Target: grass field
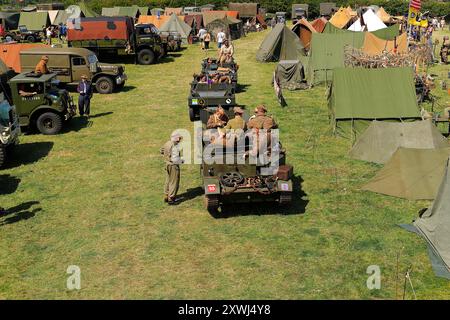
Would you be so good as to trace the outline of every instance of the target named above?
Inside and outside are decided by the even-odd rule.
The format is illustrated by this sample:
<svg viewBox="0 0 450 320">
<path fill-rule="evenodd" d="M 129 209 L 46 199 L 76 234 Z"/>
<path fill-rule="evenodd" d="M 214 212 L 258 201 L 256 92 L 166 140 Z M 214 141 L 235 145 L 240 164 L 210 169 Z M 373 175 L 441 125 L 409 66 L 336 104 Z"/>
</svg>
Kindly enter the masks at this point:
<svg viewBox="0 0 450 320">
<path fill-rule="evenodd" d="M 325 86 L 306 91 L 284 92 L 289 107 L 282 108 L 277 104 L 270 80 L 275 64 L 256 63 L 255 53 L 266 33 L 250 35 L 235 42 L 237 60 L 240 65 L 239 81 L 246 89 L 236 97 L 239 103 L 251 108 L 260 103 L 266 104 L 280 125 L 281 139 L 288 152 L 288 162 L 294 165 L 301 189 L 297 188 L 292 208 L 283 211 L 276 206 L 258 205 L 233 208 L 226 218 L 214 219 L 203 207 L 198 165 L 182 166 L 181 193 L 188 199 L 177 206 L 166 206 L 161 199 L 165 172 L 159 150 L 175 128 L 193 129 L 187 113 L 188 86 L 192 74 L 199 71 L 201 59 L 206 55 L 195 45 L 152 66 L 125 64 L 129 80 L 123 92 L 110 95 L 95 95 L 92 104 L 92 117 L 88 124 L 76 117 L 62 134 L 56 136 L 24 135 L 12 161 L 0 174 L 2 188 L 0 203 L 9 213 L 0 217 L 0 298 L 85 299 L 97 298 L 118 299 L 232 299 L 402 299 L 405 270 L 412 264 L 411 279 L 419 299 L 450 299 L 450 282 L 434 276 L 427 254 L 425 241 L 399 228 L 397 224 L 411 222 L 417 215 L 418 210 L 429 205 L 426 201 L 408 201 L 359 190 L 382 167 L 348 158 L 351 141 L 333 136 L 328 119 Z M 68 265 L 78 265 L 81 270 L 81 290 L 69 291 L 66 287 Z M 381 290 L 368 290 L 366 268 L 377 264 L 381 269 Z M 444 79 L 449 67 L 437 66 L 430 70 Z M 436 89 L 442 105 L 449 99 L 446 93 Z M 405 298 L 413 299 L 412 291 L 409 287 Z"/>
</svg>

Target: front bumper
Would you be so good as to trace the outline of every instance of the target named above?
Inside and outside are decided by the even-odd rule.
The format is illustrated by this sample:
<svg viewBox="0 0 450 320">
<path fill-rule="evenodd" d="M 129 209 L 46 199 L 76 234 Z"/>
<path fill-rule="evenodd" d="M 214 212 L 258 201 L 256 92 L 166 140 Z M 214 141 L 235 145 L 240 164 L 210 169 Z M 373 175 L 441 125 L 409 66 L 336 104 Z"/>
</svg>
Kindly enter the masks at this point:
<svg viewBox="0 0 450 320">
<path fill-rule="evenodd" d="M 120 85 L 125 82 L 128 78 L 126 74 L 124 73 L 122 74 L 118 76 L 117 76 L 115 80 L 117 85 Z"/>
</svg>

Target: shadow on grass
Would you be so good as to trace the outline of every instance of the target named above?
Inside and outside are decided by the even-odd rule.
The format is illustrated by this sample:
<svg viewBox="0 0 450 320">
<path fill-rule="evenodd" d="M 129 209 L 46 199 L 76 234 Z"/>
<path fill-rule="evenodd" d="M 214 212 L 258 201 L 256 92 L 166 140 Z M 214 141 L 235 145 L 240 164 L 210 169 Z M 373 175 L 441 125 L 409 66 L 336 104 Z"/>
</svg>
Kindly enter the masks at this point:
<svg viewBox="0 0 450 320">
<path fill-rule="evenodd" d="M 96 118 L 105 116 L 113 114 L 113 112 L 111 111 L 108 112 L 98 113 L 90 116 L 90 118 Z"/>
<path fill-rule="evenodd" d="M 63 128 L 61 132 L 62 133 L 66 133 L 74 131 L 77 132 L 85 128 L 90 127 L 92 126 L 92 122 L 87 119 L 87 117 L 82 116 L 78 116 L 69 120 Z"/>
<path fill-rule="evenodd" d="M 53 147 L 53 142 L 35 142 L 33 143 L 26 143 L 17 145 L 12 151 L 7 162 L 5 166 L 7 169 L 16 167 L 22 165 L 31 164 L 40 160 L 48 155 L 50 151 Z"/>
<path fill-rule="evenodd" d="M 15 223 L 23 220 L 27 220 L 35 216 L 37 212 L 43 211 L 41 208 L 35 208 L 30 210 L 33 206 L 39 204 L 39 201 L 29 201 L 10 208 L 0 212 L 0 226 Z"/>
<path fill-rule="evenodd" d="M 238 83 L 236 89 L 236 93 L 242 93 L 247 91 L 248 90 L 246 89 L 252 85 L 246 84 L 244 84 Z"/>
<path fill-rule="evenodd" d="M 171 63 L 175 61 L 174 57 L 172 56 L 166 56 L 162 58 L 158 61 L 154 63 L 159 64 Z"/>
<path fill-rule="evenodd" d="M 306 212 L 306 208 L 310 200 L 303 199 L 308 195 L 302 190 L 302 185 L 303 179 L 299 176 L 292 178 L 293 186 L 292 200 L 291 204 L 284 206 L 280 206 L 277 202 L 243 203 L 231 205 L 229 204 L 222 207 L 220 212 L 210 212 L 211 216 L 215 218 L 228 218 L 240 216 L 257 215 L 289 215 L 302 214 Z"/>
<path fill-rule="evenodd" d="M 137 88 L 135 87 L 137 86 L 125 85 L 122 89 L 117 92 L 128 92 L 133 90 Z"/>
<path fill-rule="evenodd" d="M 173 205 L 178 205 L 182 203 L 196 198 L 203 195 L 204 193 L 203 189 L 201 187 L 197 187 L 195 188 L 191 188 L 186 190 L 184 193 L 177 195 L 177 202 Z"/>
<path fill-rule="evenodd" d="M 14 193 L 17 189 L 19 185 L 21 180 L 19 178 L 12 176 L 8 174 L 3 174 L 1 175 L 0 176 L 0 195 L 6 195 Z"/>
</svg>

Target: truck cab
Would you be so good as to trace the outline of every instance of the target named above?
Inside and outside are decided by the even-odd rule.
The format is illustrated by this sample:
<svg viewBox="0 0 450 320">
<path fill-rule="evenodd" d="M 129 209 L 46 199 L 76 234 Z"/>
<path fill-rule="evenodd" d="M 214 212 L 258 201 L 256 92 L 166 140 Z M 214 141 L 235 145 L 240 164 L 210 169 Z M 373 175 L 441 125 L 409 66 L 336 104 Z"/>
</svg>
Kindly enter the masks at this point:
<svg viewBox="0 0 450 320">
<path fill-rule="evenodd" d="M 135 47 L 135 51 L 137 55 L 137 59 L 138 63 L 146 65 L 154 63 L 158 59 L 165 55 L 167 52 L 167 44 L 164 44 L 157 28 L 152 24 L 139 24 L 135 26 L 136 42 Z"/>
<path fill-rule="evenodd" d="M 20 131 L 19 121 L 17 116 L 15 106 L 11 106 L 6 98 L 5 99 L 4 93 L 0 93 L 0 167 L 4 166 L 8 153 L 7 151 L 19 143 L 19 139 Z"/>
<path fill-rule="evenodd" d="M 57 74 L 56 79 L 65 84 L 72 85 L 78 84 L 83 74 L 87 76 L 94 85 L 98 93 L 104 94 L 108 94 L 122 89 L 128 76 L 124 73 L 124 66 L 104 63 L 99 62 L 95 53 L 87 49 L 81 48 L 63 48 L 40 47 L 20 51 L 20 59 L 22 72 L 32 72 L 43 55 L 50 57 L 47 65 L 50 71 Z"/>
<path fill-rule="evenodd" d="M 65 121 L 71 119 L 76 113 L 76 109 L 72 97 L 68 94 L 67 90 L 57 88 L 58 81 L 56 80 L 57 74 L 53 73 L 47 74 L 22 73 L 9 80 L 9 84 L 13 103 L 16 107 L 19 118 L 20 127 L 37 128 L 40 133 L 48 135 L 55 134 L 60 132 Z"/>
</svg>

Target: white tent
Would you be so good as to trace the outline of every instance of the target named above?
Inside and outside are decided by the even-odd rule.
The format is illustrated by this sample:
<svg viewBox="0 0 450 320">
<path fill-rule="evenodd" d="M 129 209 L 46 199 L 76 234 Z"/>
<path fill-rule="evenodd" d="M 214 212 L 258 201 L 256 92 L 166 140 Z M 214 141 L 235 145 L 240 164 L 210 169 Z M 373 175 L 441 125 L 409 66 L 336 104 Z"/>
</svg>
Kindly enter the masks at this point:
<svg viewBox="0 0 450 320">
<path fill-rule="evenodd" d="M 54 22 L 58 14 L 58 11 L 60 10 L 39 10 L 36 12 L 48 12 L 49 17 L 51 24 L 54 24 Z"/>
<path fill-rule="evenodd" d="M 364 25 L 361 24 L 361 19 L 356 20 L 348 29 L 348 30 L 355 31 L 368 31 L 370 32 L 375 31 L 381 29 L 388 28 L 374 12 L 372 9 L 368 9 L 363 15 L 363 17 Z"/>
</svg>

